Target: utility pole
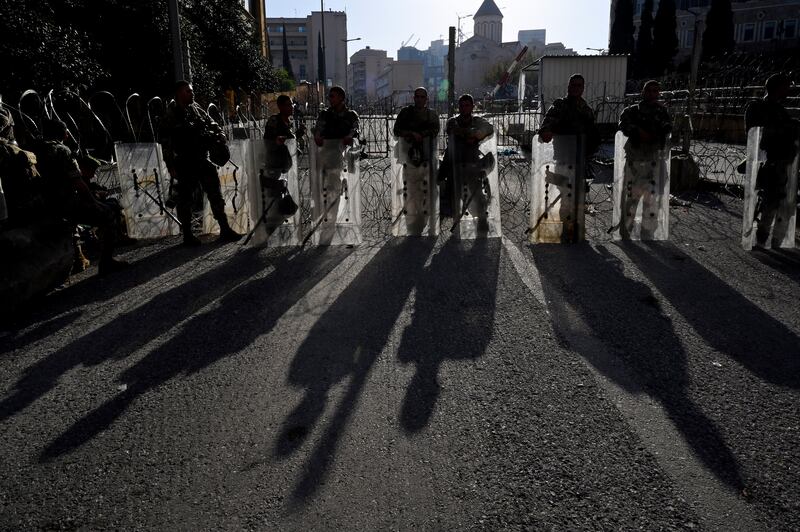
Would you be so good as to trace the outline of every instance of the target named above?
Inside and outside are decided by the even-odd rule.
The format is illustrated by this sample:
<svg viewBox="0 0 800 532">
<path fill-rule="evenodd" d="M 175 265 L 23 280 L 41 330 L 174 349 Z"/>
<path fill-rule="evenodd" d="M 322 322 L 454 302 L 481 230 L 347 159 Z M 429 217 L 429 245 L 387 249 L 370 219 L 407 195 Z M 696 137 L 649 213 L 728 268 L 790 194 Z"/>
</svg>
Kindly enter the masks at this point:
<svg viewBox="0 0 800 532">
<path fill-rule="evenodd" d="M 326 59 L 325 36 L 324 11 L 324 0 L 320 0 L 321 10 L 321 25 L 322 47 L 322 57 L 320 58 L 321 64 L 321 68 L 323 87 L 327 86 Z"/>
<path fill-rule="evenodd" d="M 694 100 L 700 60 L 702 53 L 702 36 L 705 27 L 705 23 L 704 19 L 700 18 L 700 14 L 689 11 L 695 14 L 695 31 L 693 47 L 693 54 L 691 66 L 691 71 L 687 103 L 686 120 L 684 126 L 683 139 L 683 154 L 689 155 L 691 144 L 692 128 L 692 117 L 694 105 Z"/>
<path fill-rule="evenodd" d="M 185 77 L 183 63 L 183 56 L 181 35 L 180 28 L 180 17 L 178 4 L 178 0 L 169 0 L 169 12 L 171 36 L 171 40 L 173 52 L 174 73 L 175 81 L 179 81 Z"/>
<path fill-rule="evenodd" d="M 447 94 L 448 104 L 448 118 L 453 116 L 453 106 L 455 98 L 455 88 L 454 84 L 455 72 L 455 56 L 456 34 L 456 27 L 449 27 L 449 38 L 448 61 L 448 90 Z"/>
</svg>

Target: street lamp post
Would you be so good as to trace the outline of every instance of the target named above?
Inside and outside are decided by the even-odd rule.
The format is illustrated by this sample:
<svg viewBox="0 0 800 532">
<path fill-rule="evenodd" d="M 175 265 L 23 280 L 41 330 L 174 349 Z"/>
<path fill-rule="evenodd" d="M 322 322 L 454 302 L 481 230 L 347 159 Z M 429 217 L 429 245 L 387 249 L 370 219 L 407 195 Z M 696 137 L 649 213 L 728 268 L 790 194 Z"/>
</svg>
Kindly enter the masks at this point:
<svg viewBox="0 0 800 532">
<path fill-rule="evenodd" d="M 346 49 L 345 60 L 345 77 L 346 75 L 345 83 L 345 87 L 347 92 L 349 96 L 351 92 L 349 85 L 349 80 L 348 65 L 349 57 Z M 356 38 L 348 39 L 340 39 L 346 46 L 349 42 L 361 40 L 361 36 Z M 351 97 L 352 99 L 352 94 Z"/>
</svg>

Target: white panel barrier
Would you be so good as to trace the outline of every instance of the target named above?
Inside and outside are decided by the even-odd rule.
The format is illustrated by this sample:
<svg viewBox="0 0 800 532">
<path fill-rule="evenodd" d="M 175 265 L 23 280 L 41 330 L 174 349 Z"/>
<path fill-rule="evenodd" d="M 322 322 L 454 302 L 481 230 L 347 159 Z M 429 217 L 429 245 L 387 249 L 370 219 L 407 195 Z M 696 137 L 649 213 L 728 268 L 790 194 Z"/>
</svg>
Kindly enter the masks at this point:
<svg viewBox="0 0 800 532">
<path fill-rule="evenodd" d="M 448 152 L 452 158 L 453 184 L 453 214 L 455 218 L 452 233 L 460 239 L 493 238 L 502 236 L 498 184 L 497 134 L 481 142 L 477 147 L 478 153 L 469 153 L 466 148 L 453 149 L 457 146 L 453 134 L 448 140 Z"/>
<path fill-rule="evenodd" d="M 414 146 L 403 138 L 391 140 L 390 153 L 392 180 L 392 235 L 397 236 L 436 236 L 439 232 L 439 209 L 438 204 L 439 192 L 437 180 L 438 156 L 438 142 L 436 137 L 424 139 L 420 145 Z"/>
<path fill-rule="evenodd" d="M 247 187 L 254 169 L 250 151 L 252 142 L 262 142 L 246 140 L 229 140 L 230 159 L 226 164 L 218 168 L 222 197 L 225 203 L 225 211 L 232 229 L 243 234 L 249 231 L 251 215 L 247 199 L 248 195 Z M 207 197 L 205 196 L 203 214 L 203 233 L 219 233 L 219 227 L 213 216 Z"/>
<path fill-rule="evenodd" d="M 669 236 L 670 153 L 669 136 L 663 147 L 645 145 L 640 147 L 634 145 L 620 130 L 615 136 L 615 149 L 612 228 L 611 232 L 613 240 L 668 240 Z"/>
<path fill-rule="evenodd" d="M 795 158 L 791 161 L 767 161 L 766 153 L 760 148 L 764 132 L 763 128 L 751 128 L 748 133 L 746 175 L 744 198 L 742 245 L 745 250 L 751 250 L 757 241 L 757 237 L 761 232 L 763 241 L 758 244 L 767 247 L 795 248 L 797 202 L 798 151 L 796 145 Z M 779 189 L 777 193 L 767 194 L 765 189 L 769 188 L 771 184 Z M 758 183 L 760 174 L 762 183 Z"/>
<path fill-rule="evenodd" d="M 250 148 L 252 171 L 248 173 L 248 182 L 250 222 L 253 228 L 253 233 L 250 241 L 251 245 L 275 247 L 299 245 L 300 215 L 299 209 L 291 216 L 283 215 L 279 208 L 280 195 L 272 188 L 265 186 L 269 179 L 275 178 L 285 180 L 289 194 L 298 205 L 300 202 L 298 180 L 298 161 L 297 140 L 288 138 L 285 144 L 291 159 L 291 167 L 287 169 L 280 157 L 277 149 L 271 149 L 275 141 L 252 140 Z"/>
<path fill-rule="evenodd" d="M 160 145 L 156 143 L 115 143 L 115 150 L 120 190 L 120 203 L 124 211 L 129 237 L 144 239 L 180 234 L 180 226 L 171 210 L 164 208 L 164 202 L 167 197 L 169 185 L 169 175 L 163 159 Z"/>
<path fill-rule="evenodd" d="M 312 209 L 312 224 L 311 228 L 313 243 L 317 245 L 353 245 L 362 243 L 359 152 L 356 146 L 351 147 L 343 146 L 340 139 L 327 139 L 320 148 L 314 144 L 310 145 Z"/>
<path fill-rule="evenodd" d="M 537 134 L 532 141 L 532 156 L 530 242 L 535 243 L 566 243 L 582 241 L 585 236 L 584 213 L 584 202 L 585 196 L 583 143 L 581 137 L 566 135 L 555 135 L 550 143 L 541 142 Z"/>
</svg>

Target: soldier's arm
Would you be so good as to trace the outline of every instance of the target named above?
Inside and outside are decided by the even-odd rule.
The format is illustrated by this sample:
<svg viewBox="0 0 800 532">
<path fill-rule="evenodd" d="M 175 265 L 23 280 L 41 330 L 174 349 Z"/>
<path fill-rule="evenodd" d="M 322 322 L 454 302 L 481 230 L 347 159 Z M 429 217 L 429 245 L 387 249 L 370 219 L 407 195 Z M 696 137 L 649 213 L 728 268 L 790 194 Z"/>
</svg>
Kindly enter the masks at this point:
<svg viewBox="0 0 800 532">
<path fill-rule="evenodd" d="M 278 122 L 275 115 L 269 117 L 265 124 L 263 136 L 265 140 L 271 140 L 273 141 L 277 139 L 279 135 L 278 126 Z"/>
<path fill-rule="evenodd" d="M 620 117 L 618 125 L 618 130 L 623 132 L 624 135 L 629 138 L 634 137 L 638 135 L 638 127 L 635 123 L 635 111 L 633 107 L 629 107 L 624 109 Z"/>
<path fill-rule="evenodd" d="M 407 108 L 403 108 L 398 115 L 395 122 L 393 129 L 393 133 L 395 137 L 403 137 L 409 134 L 408 130 L 408 115 Z"/>
<path fill-rule="evenodd" d="M 162 148 L 162 154 L 170 174 L 174 176 L 174 162 L 175 158 L 173 138 L 174 130 L 174 120 L 171 114 L 168 112 L 161 121 L 159 128 L 158 141 Z"/>
<path fill-rule="evenodd" d="M 494 134 L 494 126 L 486 120 L 477 116 L 475 130 L 473 136 L 476 140 L 480 141 Z"/>
<path fill-rule="evenodd" d="M 438 134 L 440 129 L 439 116 L 432 110 L 428 112 L 428 118 L 425 129 L 423 130 L 422 135 L 428 137 L 436 137 Z"/>
<path fill-rule="evenodd" d="M 359 138 L 360 133 L 360 129 L 359 116 L 355 111 L 351 111 L 351 126 L 350 131 L 348 135 L 351 138 L 355 139 Z"/>
</svg>

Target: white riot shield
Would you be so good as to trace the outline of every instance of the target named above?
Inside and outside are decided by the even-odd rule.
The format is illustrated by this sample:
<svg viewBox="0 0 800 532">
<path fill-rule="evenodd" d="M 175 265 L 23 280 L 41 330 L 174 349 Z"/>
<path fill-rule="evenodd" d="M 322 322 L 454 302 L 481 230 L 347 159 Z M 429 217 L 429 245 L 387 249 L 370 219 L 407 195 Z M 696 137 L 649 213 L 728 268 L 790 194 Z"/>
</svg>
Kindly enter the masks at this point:
<svg viewBox="0 0 800 532">
<path fill-rule="evenodd" d="M 452 201 L 454 221 L 452 231 L 459 239 L 493 238 L 502 236 L 499 197 L 497 138 L 496 134 L 481 142 L 476 148 L 476 153 L 465 150 L 462 154 L 456 147 L 455 137 L 451 135 L 448 140 L 448 152 L 451 157 L 454 196 Z"/>
<path fill-rule="evenodd" d="M 766 154 L 760 147 L 764 128 L 752 128 L 748 131 L 746 175 L 744 198 L 742 245 L 745 250 L 751 250 L 758 237 L 762 237 L 761 245 L 767 247 L 794 248 L 796 230 L 798 158 L 798 149 L 792 162 L 767 162 Z M 757 182 L 760 171 L 764 176 L 764 181 L 785 181 L 784 185 L 776 192 L 770 193 L 767 189 L 758 191 Z"/>
<path fill-rule="evenodd" d="M 125 217 L 129 236 L 133 238 L 156 238 L 180 233 L 180 225 L 172 212 L 164 207 L 164 202 L 167 197 L 170 179 L 162 154 L 160 145 L 156 143 L 115 143 L 115 150 L 120 190 L 120 201 Z"/>
<path fill-rule="evenodd" d="M 253 233 L 250 243 L 255 246 L 264 245 L 271 247 L 293 246 L 299 244 L 300 213 L 299 209 L 291 216 L 287 217 L 280 212 L 278 200 L 280 196 L 275 189 L 265 186 L 268 178 L 277 178 L 285 180 L 289 194 L 299 204 L 298 167 L 298 159 L 297 140 L 288 138 L 285 143 L 291 158 L 291 168 L 285 168 L 285 161 L 279 155 L 274 141 L 257 140 L 251 141 L 250 151 L 253 171 L 248 174 L 249 179 L 248 183 L 250 214 Z"/>
<path fill-rule="evenodd" d="M 670 146 L 668 137 L 664 147 L 650 146 L 635 147 L 620 130 L 615 136 L 615 148 L 612 225 L 611 233 L 614 240 L 669 240 Z"/>
<path fill-rule="evenodd" d="M 585 234 L 584 215 L 585 186 L 584 151 L 582 137 L 569 135 L 555 135 L 550 143 L 541 143 L 537 134 L 532 142 L 532 159 L 530 241 L 534 243 L 566 243 L 583 241 Z"/>
<path fill-rule="evenodd" d="M 361 220 L 361 205 L 359 155 L 356 145 L 352 147 L 343 146 L 340 139 L 325 140 L 322 147 L 311 146 L 312 231 L 314 245 L 353 245 L 362 243 Z"/>
<path fill-rule="evenodd" d="M 438 164 L 438 140 L 434 137 L 424 139 L 420 145 L 414 146 L 403 138 L 391 139 L 390 154 L 392 178 L 392 235 L 397 236 L 437 236 L 439 231 L 437 168 Z"/>
<path fill-rule="evenodd" d="M 3 191 L 2 184 L 2 178 L 0 178 L 0 221 L 7 220 L 8 216 L 7 204 L 5 199 L 5 195 Z"/>
<path fill-rule="evenodd" d="M 230 160 L 224 165 L 217 169 L 220 182 L 222 197 L 224 201 L 226 214 L 231 227 L 235 232 L 246 233 L 250 228 L 250 217 L 247 188 L 253 168 L 250 154 L 251 140 L 233 140 L 228 143 L 230 154 Z M 219 226 L 213 215 L 207 197 L 204 197 L 203 220 L 203 234 L 219 234 Z"/>
</svg>

